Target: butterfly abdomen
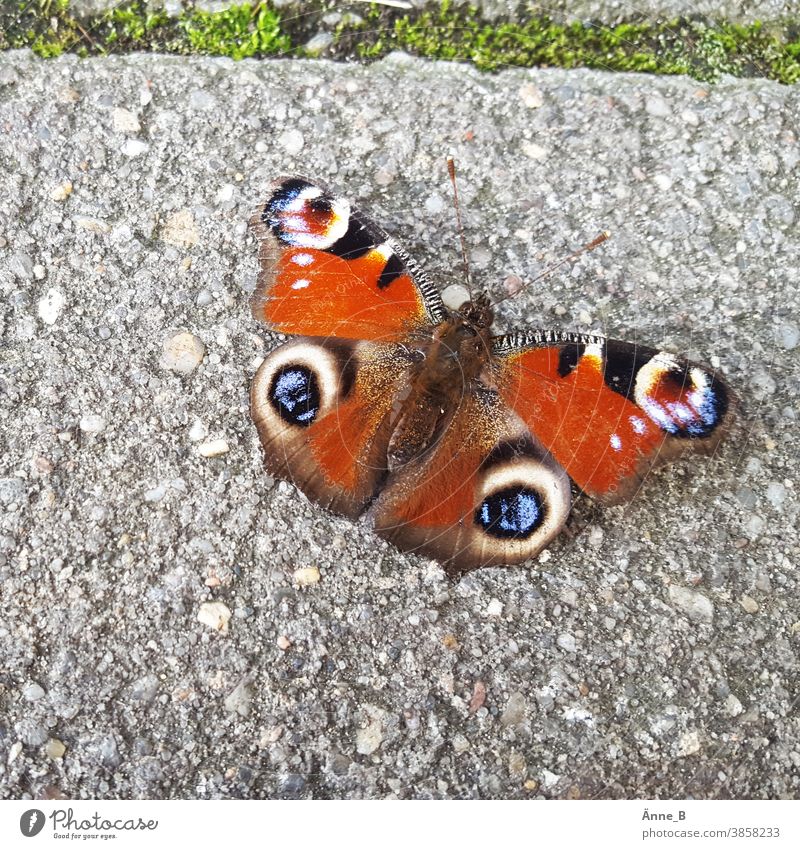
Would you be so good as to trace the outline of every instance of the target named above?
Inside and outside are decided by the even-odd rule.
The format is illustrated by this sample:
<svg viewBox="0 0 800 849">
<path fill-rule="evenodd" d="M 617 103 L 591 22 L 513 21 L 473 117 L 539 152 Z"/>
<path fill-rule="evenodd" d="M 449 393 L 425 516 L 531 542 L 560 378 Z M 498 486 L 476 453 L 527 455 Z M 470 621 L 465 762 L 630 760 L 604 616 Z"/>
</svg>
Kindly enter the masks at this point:
<svg viewBox="0 0 800 849">
<path fill-rule="evenodd" d="M 388 447 L 387 468 L 393 471 L 422 455 L 431 446 L 457 410 L 470 382 L 478 378 L 488 363 L 488 340 L 483 337 L 482 331 L 457 316 L 451 316 L 435 328 L 431 338 L 421 346 L 422 359 L 412 371 L 410 391 L 402 402 Z"/>
</svg>

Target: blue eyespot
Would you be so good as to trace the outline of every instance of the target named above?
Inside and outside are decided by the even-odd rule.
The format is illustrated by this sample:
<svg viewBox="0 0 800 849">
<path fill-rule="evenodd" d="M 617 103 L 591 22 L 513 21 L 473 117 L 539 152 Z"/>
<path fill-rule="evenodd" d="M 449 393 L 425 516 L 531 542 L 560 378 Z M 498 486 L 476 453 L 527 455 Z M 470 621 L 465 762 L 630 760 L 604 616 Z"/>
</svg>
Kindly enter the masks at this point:
<svg viewBox="0 0 800 849">
<path fill-rule="evenodd" d="M 283 421 L 300 426 L 310 426 L 318 415 L 320 404 L 320 395 L 316 376 L 308 367 L 300 365 L 285 365 L 274 375 L 269 395 L 273 407 Z"/>
<path fill-rule="evenodd" d="M 474 522 L 490 535 L 502 539 L 525 539 L 532 535 L 544 520 L 546 511 L 544 502 L 540 494 L 532 489 L 521 486 L 514 486 L 493 493 L 482 502 L 475 513 Z"/>
</svg>

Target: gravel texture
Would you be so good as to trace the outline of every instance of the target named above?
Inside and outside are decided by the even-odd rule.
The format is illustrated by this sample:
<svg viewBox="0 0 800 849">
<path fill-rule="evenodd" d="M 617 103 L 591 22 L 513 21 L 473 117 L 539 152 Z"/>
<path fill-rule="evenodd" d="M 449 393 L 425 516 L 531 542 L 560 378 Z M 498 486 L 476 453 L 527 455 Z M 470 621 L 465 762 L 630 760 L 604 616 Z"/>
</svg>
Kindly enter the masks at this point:
<svg viewBox="0 0 800 849">
<path fill-rule="evenodd" d="M 484 75 L 470 68 L 392 57 L 369 67 L 313 62 L 244 62 L 140 56 L 42 61 L 20 52 L 0 55 L 0 539 L 0 795 L 7 797 L 796 797 L 800 788 L 798 521 L 798 270 L 799 90 L 755 79 L 707 87 L 686 79 L 537 70 Z M 400 238 L 443 286 L 458 281 L 460 262 L 444 157 L 455 152 L 474 278 L 497 295 L 604 228 L 615 234 L 603 249 L 503 304 L 499 325 L 577 328 L 636 338 L 721 365 L 742 398 L 742 416 L 719 456 L 664 469 L 629 506 L 603 510 L 579 498 L 568 529 L 530 568 L 479 570 L 454 585 L 434 563 L 396 552 L 359 525 L 335 518 L 264 474 L 246 392 L 257 364 L 276 343 L 248 315 L 257 252 L 245 222 L 273 176 L 297 170 L 346 189 Z"/>
</svg>

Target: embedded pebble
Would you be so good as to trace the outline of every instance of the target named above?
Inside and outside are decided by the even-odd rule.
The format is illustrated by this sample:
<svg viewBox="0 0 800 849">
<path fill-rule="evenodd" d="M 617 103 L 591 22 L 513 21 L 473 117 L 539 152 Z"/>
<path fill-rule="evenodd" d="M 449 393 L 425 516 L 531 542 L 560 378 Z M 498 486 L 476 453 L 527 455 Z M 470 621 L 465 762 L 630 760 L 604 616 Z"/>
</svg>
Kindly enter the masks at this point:
<svg viewBox="0 0 800 849">
<path fill-rule="evenodd" d="M 80 418 L 79 426 L 81 431 L 88 434 L 97 434 L 102 432 L 107 427 L 107 422 L 102 416 L 94 414 L 90 414 Z"/>
<path fill-rule="evenodd" d="M 666 174 L 661 173 L 655 175 L 653 179 L 657 187 L 662 191 L 667 191 L 671 189 L 672 185 L 672 181 L 670 177 Z"/>
<path fill-rule="evenodd" d="M 218 439 L 214 440 L 210 440 L 202 443 L 198 446 L 198 451 L 202 457 L 211 458 L 226 454 L 229 450 L 229 445 L 225 439 Z"/>
<path fill-rule="evenodd" d="M 23 690 L 22 695 L 25 700 L 31 702 L 37 701 L 45 696 L 45 691 L 41 685 L 35 682 L 26 686 Z"/>
<path fill-rule="evenodd" d="M 519 725 L 525 720 L 527 705 L 526 699 L 522 693 L 518 692 L 513 692 L 509 697 L 503 712 L 500 718 L 500 723 L 505 727 Z"/>
<path fill-rule="evenodd" d="M 503 612 L 503 603 L 499 599 L 493 598 L 490 602 L 487 608 L 487 615 L 497 617 L 502 616 Z"/>
<path fill-rule="evenodd" d="M 52 759 L 58 759 L 62 758 L 66 751 L 66 746 L 62 741 L 56 738 L 50 738 L 47 743 L 45 749 L 45 754 Z"/>
<path fill-rule="evenodd" d="M 540 108 L 543 104 L 544 100 L 542 91 L 536 86 L 532 84 L 523 84 L 519 90 L 519 95 L 523 103 L 527 108 L 536 109 Z"/>
<path fill-rule="evenodd" d="M 369 718 L 367 726 L 360 728 L 356 731 L 356 749 L 359 754 L 368 755 L 372 754 L 378 750 L 383 740 L 383 730 L 381 720 L 381 714 L 383 713 L 376 709 L 367 708 L 366 711 Z"/>
<path fill-rule="evenodd" d="M 295 155 L 300 153 L 304 146 L 305 142 L 303 134 L 299 130 L 293 129 L 284 131 L 278 138 L 277 141 L 287 154 L 291 155 Z"/>
<path fill-rule="evenodd" d="M 45 324 L 52 325 L 56 322 L 62 310 L 65 303 L 65 297 L 58 289 L 50 288 L 43 299 L 38 302 L 37 311 L 40 318 Z"/>
<path fill-rule="evenodd" d="M 433 194 L 426 199 L 424 204 L 426 212 L 427 212 L 431 215 L 438 215 L 443 211 L 445 204 L 440 194 Z"/>
<path fill-rule="evenodd" d="M 207 432 L 205 425 L 199 419 L 195 419 L 191 426 L 188 435 L 191 442 L 199 442 L 206 438 Z"/>
<path fill-rule="evenodd" d="M 53 188 L 50 195 L 51 199 L 58 202 L 61 202 L 67 199 L 73 190 L 73 185 L 71 181 L 67 180 Z"/>
<path fill-rule="evenodd" d="M 766 492 L 767 499 L 775 509 L 781 509 L 786 497 L 786 488 L 781 482 L 771 482 L 767 485 Z"/>
<path fill-rule="evenodd" d="M 161 501 L 165 497 L 167 490 L 166 484 L 162 484 L 152 489 L 148 490 L 144 493 L 144 501 L 150 503 L 156 503 Z"/>
<path fill-rule="evenodd" d="M 11 745 L 9 749 L 8 760 L 8 764 L 11 765 L 18 757 L 22 753 L 23 745 L 21 741 L 17 741 Z"/>
<path fill-rule="evenodd" d="M 8 505 L 21 500 L 25 492 L 25 483 L 21 478 L 13 477 L 8 478 L 0 478 L 0 503 Z"/>
<path fill-rule="evenodd" d="M 647 99 L 645 105 L 647 113 L 655 117 L 660 117 L 665 118 L 671 115 L 671 109 L 667 102 L 662 97 L 650 95 Z"/>
<path fill-rule="evenodd" d="M 548 157 L 548 150 L 544 147 L 536 143 L 526 141 L 521 144 L 521 150 L 527 157 L 536 161 L 542 161 Z"/>
<path fill-rule="evenodd" d="M 10 259 L 6 261 L 6 267 L 11 271 L 13 275 L 22 280 L 30 280 L 33 275 L 33 260 L 27 254 L 21 253 L 17 253 L 12 255 Z"/>
<path fill-rule="evenodd" d="M 128 157 L 133 158 L 140 156 L 149 149 L 149 145 L 145 142 L 138 139 L 127 139 L 121 148 L 121 152 Z"/>
<path fill-rule="evenodd" d="M 168 216 L 161 232 L 161 238 L 167 243 L 183 249 L 197 244 L 199 237 L 193 213 L 188 209 L 182 209 Z"/>
<path fill-rule="evenodd" d="M 316 567 L 304 567 L 294 571 L 293 576 L 295 583 L 301 586 L 308 586 L 316 584 L 320 581 L 320 570 Z"/>
<path fill-rule="evenodd" d="M 334 39 L 333 34 L 329 32 L 319 32 L 308 41 L 305 45 L 305 50 L 310 54 L 315 56 L 320 54 L 332 44 Z"/>
<path fill-rule="evenodd" d="M 759 606 L 756 600 L 749 595 L 743 594 L 740 599 L 740 604 L 747 614 L 754 614 L 759 611 Z"/>
<path fill-rule="evenodd" d="M 283 651 L 288 650 L 292 644 L 290 640 L 284 635 L 281 635 L 277 638 L 276 643 L 277 647 Z"/>
<path fill-rule="evenodd" d="M 800 341 L 800 330 L 795 324 L 784 324 L 780 327 L 779 336 L 782 346 L 787 350 L 792 350 L 797 346 Z"/>
<path fill-rule="evenodd" d="M 575 653 L 577 649 L 576 639 L 572 634 L 566 633 L 561 633 L 557 638 L 557 645 L 564 650 L 571 653 Z"/>
<path fill-rule="evenodd" d="M 738 716 L 745 710 L 741 702 L 735 695 L 731 693 L 727 697 L 725 701 L 725 711 L 731 716 Z"/>
<path fill-rule="evenodd" d="M 675 607 L 684 613 L 691 619 L 698 622 L 712 622 L 714 614 L 714 607 L 711 601 L 704 595 L 694 590 L 682 586 L 670 585 L 668 592 L 670 600 Z"/>
<path fill-rule="evenodd" d="M 602 545 L 604 537 L 604 531 L 602 527 L 597 525 L 590 526 L 587 541 L 590 546 L 594 548 L 598 548 Z"/>
<path fill-rule="evenodd" d="M 245 717 L 249 715 L 252 701 L 252 691 L 249 679 L 244 678 L 224 700 L 224 707 L 226 711 Z"/>
<path fill-rule="evenodd" d="M 206 347 L 200 338 L 189 332 L 180 332 L 164 340 L 161 361 L 161 367 L 180 374 L 187 375 L 194 371 L 204 358 Z"/>
<path fill-rule="evenodd" d="M 229 623 L 231 616 L 231 612 L 225 604 L 218 601 L 201 603 L 197 616 L 198 621 L 207 626 L 223 634 L 228 633 Z"/>
<path fill-rule="evenodd" d="M 217 203 L 228 203 L 233 197 L 235 187 L 229 183 L 224 185 L 223 185 L 217 193 L 216 197 Z"/>
<path fill-rule="evenodd" d="M 206 91 L 201 89 L 196 89 L 191 92 L 189 96 L 189 104 L 192 109 L 200 111 L 209 110 L 215 108 L 217 104 L 217 100 L 213 95 Z"/>
<path fill-rule="evenodd" d="M 685 757 L 695 754 L 700 751 L 701 745 L 699 735 L 697 731 L 690 731 L 682 735 L 678 743 L 678 757 Z"/>
<path fill-rule="evenodd" d="M 453 284 L 443 289 L 441 293 L 442 299 L 447 309 L 456 310 L 461 307 L 464 303 L 470 299 L 470 293 L 468 289 L 461 284 Z"/>
<path fill-rule="evenodd" d="M 112 119 L 114 128 L 117 132 L 134 134 L 139 132 L 141 128 L 137 116 L 132 112 L 124 108 L 116 107 L 112 113 Z"/>
</svg>

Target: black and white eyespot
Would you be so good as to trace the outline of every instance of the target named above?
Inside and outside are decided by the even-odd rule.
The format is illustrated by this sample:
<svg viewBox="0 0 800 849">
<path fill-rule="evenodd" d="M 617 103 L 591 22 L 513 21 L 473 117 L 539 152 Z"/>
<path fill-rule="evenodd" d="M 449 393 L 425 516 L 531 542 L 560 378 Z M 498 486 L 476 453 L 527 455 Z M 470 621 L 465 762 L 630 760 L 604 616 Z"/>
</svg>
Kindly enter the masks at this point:
<svg viewBox="0 0 800 849">
<path fill-rule="evenodd" d="M 639 368 L 636 374 L 634 394 L 635 401 L 655 423 L 672 435 L 687 438 L 703 438 L 708 436 L 717 428 L 729 405 L 725 386 L 702 367 L 683 364 L 672 354 L 661 351 Z"/>
<path fill-rule="evenodd" d="M 280 241 L 289 246 L 312 249 L 327 250 L 345 237 L 350 226 L 350 204 L 346 199 L 333 197 L 320 188 L 300 179 L 292 179 L 284 182 L 275 190 L 265 206 L 261 218 Z"/>
<path fill-rule="evenodd" d="M 335 349 L 320 345 L 310 340 L 301 339 L 283 345 L 267 357 L 260 367 L 253 381 L 252 396 L 255 416 L 273 431 L 287 428 L 307 428 L 331 410 L 342 391 L 345 368 Z"/>
<path fill-rule="evenodd" d="M 473 515 L 473 541 L 488 559 L 500 557 L 511 562 L 533 556 L 558 532 L 568 516 L 571 500 L 569 479 L 565 472 L 545 456 L 535 456 L 540 453 L 532 444 L 528 453 L 520 453 L 484 467 L 476 492 L 476 505 Z"/>
</svg>

